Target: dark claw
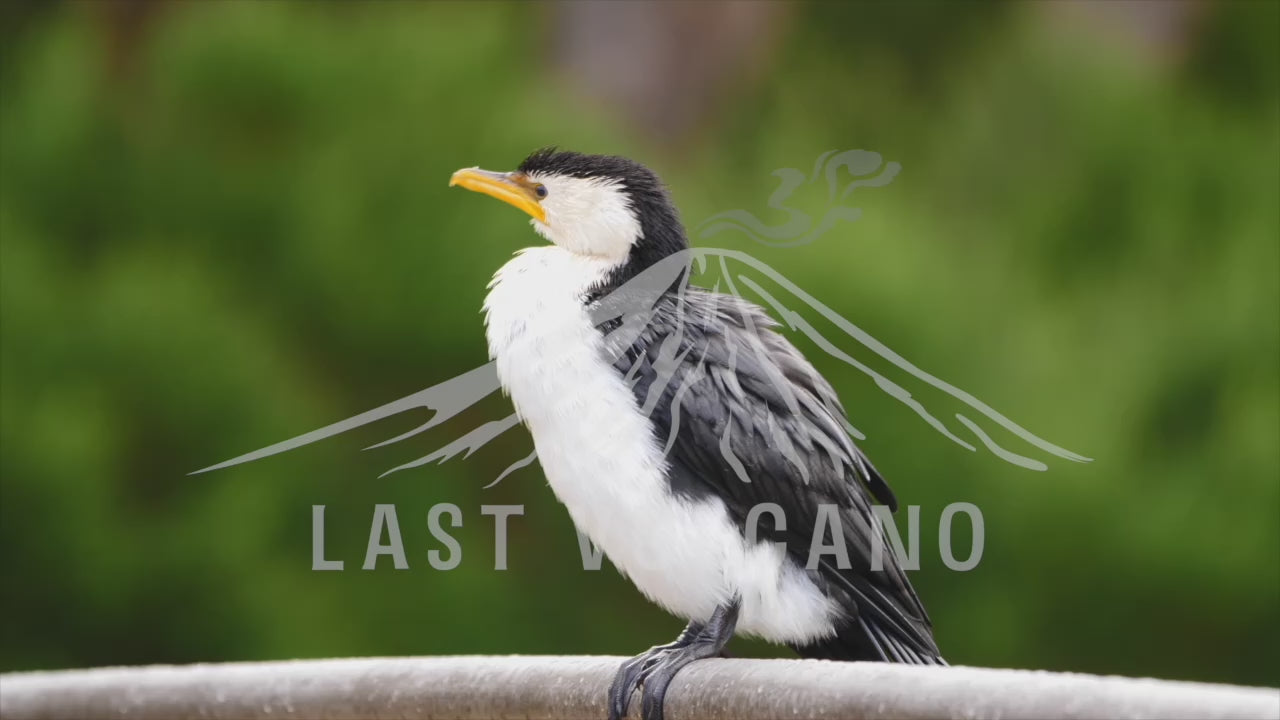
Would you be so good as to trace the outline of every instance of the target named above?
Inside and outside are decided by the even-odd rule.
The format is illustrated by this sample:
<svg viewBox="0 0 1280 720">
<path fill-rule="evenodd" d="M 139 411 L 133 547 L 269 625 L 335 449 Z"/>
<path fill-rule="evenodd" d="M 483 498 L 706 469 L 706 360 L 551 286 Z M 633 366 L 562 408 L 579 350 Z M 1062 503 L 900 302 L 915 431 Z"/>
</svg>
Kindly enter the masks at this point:
<svg viewBox="0 0 1280 720">
<path fill-rule="evenodd" d="M 611 685 L 608 698 L 609 720 L 623 720 L 627 714 L 633 690 L 642 686 L 642 720 L 663 720 L 663 707 L 667 690 L 675 676 L 683 667 L 696 660 L 720 654 L 734 632 L 739 607 L 736 601 L 728 605 L 718 608 L 706 624 L 690 623 L 675 642 L 654 647 L 642 654 L 626 661 L 621 665 Z"/>
<path fill-rule="evenodd" d="M 697 660 L 716 655 L 719 651 L 712 637 L 703 641 L 694 643 L 682 649 L 673 651 L 648 673 L 643 682 L 642 705 L 642 720 L 663 720 L 665 696 L 670 685 L 679 671 L 689 664 Z"/>
<path fill-rule="evenodd" d="M 695 639 L 704 626 L 700 623 L 691 623 L 674 642 L 653 647 L 643 653 L 624 662 L 613 680 L 609 693 L 609 720 L 624 720 L 628 710 L 632 692 L 643 683 L 645 678 L 660 661 L 666 653 L 684 647 Z"/>
<path fill-rule="evenodd" d="M 609 693 L 609 720 L 623 720 L 627 713 L 632 692 L 640 683 L 644 666 L 647 660 L 648 653 L 627 660 L 622 664 L 612 683 Z"/>
</svg>

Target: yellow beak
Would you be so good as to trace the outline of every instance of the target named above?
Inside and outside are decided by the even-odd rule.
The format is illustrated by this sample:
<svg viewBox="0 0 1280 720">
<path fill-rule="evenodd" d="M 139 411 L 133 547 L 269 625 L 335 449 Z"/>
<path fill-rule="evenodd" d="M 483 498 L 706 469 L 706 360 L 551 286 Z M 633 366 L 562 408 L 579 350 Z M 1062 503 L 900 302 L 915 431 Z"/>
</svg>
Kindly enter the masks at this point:
<svg viewBox="0 0 1280 720">
<path fill-rule="evenodd" d="M 519 208 L 540 222 L 546 223 L 546 214 L 535 192 L 536 184 L 529 182 L 522 174 L 493 172 L 475 168 L 466 168 L 454 172 L 449 183 L 450 187 L 457 185 L 469 190 L 486 194 Z"/>
</svg>

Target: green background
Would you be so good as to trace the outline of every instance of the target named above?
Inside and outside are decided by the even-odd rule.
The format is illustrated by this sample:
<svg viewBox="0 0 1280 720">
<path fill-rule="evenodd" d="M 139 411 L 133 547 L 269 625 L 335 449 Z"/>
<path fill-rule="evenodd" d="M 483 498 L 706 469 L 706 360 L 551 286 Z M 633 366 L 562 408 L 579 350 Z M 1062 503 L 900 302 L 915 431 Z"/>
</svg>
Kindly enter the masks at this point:
<svg viewBox="0 0 1280 720">
<path fill-rule="evenodd" d="M 997 439 L 1050 465 L 1035 473 L 949 442 L 860 373 L 799 343 L 839 390 L 866 449 L 905 503 L 921 505 L 923 569 L 912 577 L 934 620 L 939 644 L 951 662 L 1266 684 L 1280 683 L 1280 116 L 1276 2 L 1199 4 L 1182 34 L 1163 45 L 1087 6 L 856 3 L 781 6 L 751 69 L 726 75 L 691 123 L 641 122 L 575 80 L 575 57 L 558 51 L 567 5 L 177 3 L 153 12 L 131 3 L 7 3 L 0 19 L 0 382 L 0 670 L 134 663 L 442 653 L 633 653 L 674 636 L 682 623 L 648 603 L 612 569 L 583 572 L 572 526 L 535 466 L 481 489 L 532 446 L 524 429 L 513 430 L 469 458 L 376 478 L 510 409 L 497 394 L 440 428 L 386 449 L 360 451 L 427 419 L 413 413 L 284 455 L 208 475 L 186 473 L 400 398 L 486 361 L 480 311 L 486 280 L 515 250 L 536 240 L 517 211 L 445 185 L 453 169 L 474 165 L 506 170 L 542 144 L 635 156 L 663 175 L 691 228 L 716 212 L 741 207 L 774 224 L 784 219 L 766 206 L 777 168 L 809 169 L 823 151 L 865 148 L 903 165 L 893 183 L 853 194 L 863 216 L 800 248 L 774 249 L 729 232 L 704 243 L 752 253 L 915 364 L 972 393 L 1038 435 L 1095 460 L 1079 465 Z M 947 571 L 937 554 L 937 515 L 950 502 L 975 502 L 986 519 L 985 557 L 971 573 Z M 375 503 L 395 503 L 411 569 L 360 571 Z M 460 568 L 431 570 L 426 513 L 439 501 L 463 508 Z M 511 520 L 510 570 L 494 572 L 492 520 L 479 515 L 484 504 L 524 503 L 526 516 Z M 346 561 L 345 572 L 311 571 L 311 505 L 326 504 L 328 557 Z M 936 392 L 898 376 L 929 407 L 954 412 Z M 736 640 L 737 654 L 787 656 L 786 650 Z M 796 203 L 818 213 L 827 200 L 817 185 Z M 887 373 L 893 368 L 855 344 L 854 356 Z"/>
</svg>

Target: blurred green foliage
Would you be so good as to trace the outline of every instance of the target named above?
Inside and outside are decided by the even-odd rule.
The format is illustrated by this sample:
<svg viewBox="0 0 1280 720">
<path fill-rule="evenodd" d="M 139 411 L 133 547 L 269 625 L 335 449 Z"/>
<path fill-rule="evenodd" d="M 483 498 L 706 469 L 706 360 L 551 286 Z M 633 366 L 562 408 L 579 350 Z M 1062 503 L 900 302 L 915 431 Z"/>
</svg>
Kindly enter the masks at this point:
<svg viewBox="0 0 1280 720">
<path fill-rule="evenodd" d="M 734 93 L 713 123 L 677 153 L 641 139 L 619 119 L 568 91 L 543 62 L 544 9 L 529 5 L 189 3 L 168 7 L 143 43 L 118 61 L 93 3 L 8 15 L 0 73 L 0 500 L 0 670 L 106 664 L 385 654 L 506 653 L 633 653 L 673 635 L 682 623 L 650 605 L 614 571 L 583 572 L 572 527 L 535 466 L 481 489 L 532 446 L 520 428 L 470 457 L 377 479 L 377 475 L 510 410 L 497 395 L 439 430 L 384 449 L 359 452 L 426 419 L 410 415 L 275 458 L 192 478 L 185 473 L 371 408 L 448 378 L 486 360 L 479 310 L 487 277 L 532 236 L 516 212 L 445 186 L 449 173 L 462 166 L 508 167 L 542 144 L 637 156 L 665 176 L 689 224 L 737 206 L 763 216 L 776 167 L 808 168 L 823 150 L 868 148 L 904 165 L 893 185 L 858 192 L 863 217 L 800 249 L 770 249 L 724 234 L 715 244 L 753 253 L 916 364 L 971 392 L 1032 431 L 1095 460 L 1034 473 L 949 443 L 862 375 L 799 343 L 841 392 L 866 449 L 906 503 L 922 505 L 924 569 L 914 576 L 951 662 L 1271 684 L 1280 679 L 1280 124 L 1274 3 L 1215 4 L 1178 63 L 1148 61 L 1120 37 L 1047 19 L 1035 4 L 966 9 L 868 4 L 797 6 L 767 74 Z M 970 573 L 948 572 L 937 559 L 936 518 L 947 502 L 976 502 L 987 520 L 984 562 Z M 374 503 L 397 503 L 411 570 L 360 571 Z M 427 509 L 440 501 L 463 507 L 461 567 L 441 573 L 428 567 Z M 494 572 L 492 520 L 479 515 L 481 503 L 527 506 L 511 523 L 510 570 Z M 311 572 L 311 505 L 327 505 L 327 552 L 345 572 Z M 762 643 L 740 643 L 741 654 L 787 654 Z"/>
</svg>

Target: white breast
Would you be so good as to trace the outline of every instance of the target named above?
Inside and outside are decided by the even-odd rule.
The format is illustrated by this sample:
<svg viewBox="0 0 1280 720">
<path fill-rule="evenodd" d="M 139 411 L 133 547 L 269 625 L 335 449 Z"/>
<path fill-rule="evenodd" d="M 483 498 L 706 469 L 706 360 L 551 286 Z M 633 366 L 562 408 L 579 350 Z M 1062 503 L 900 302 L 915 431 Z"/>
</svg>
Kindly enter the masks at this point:
<svg viewBox="0 0 1280 720">
<path fill-rule="evenodd" d="M 665 479 L 665 463 L 647 418 L 641 414 L 631 391 L 604 358 L 601 333 L 591 325 L 582 294 L 614 267 L 607 261 L 576 255 L 554 246 L 522 250 L 495 275 L 485 305 L 488 343 L 501 383 L 533 437 L 539 459 L 551 487 L 576 524 L 646 596 L 685 619 L 707 620 L 716 607 L 737 593 L 743 600 L 738 629 L 778 642 L 803 641 L 830 634 L 836 610 L 798 567 L 784 560 L 782 550 L 766 544 L 749 547 L 719 500 L 693 502 L 673 496 Z"/>
</svg>

